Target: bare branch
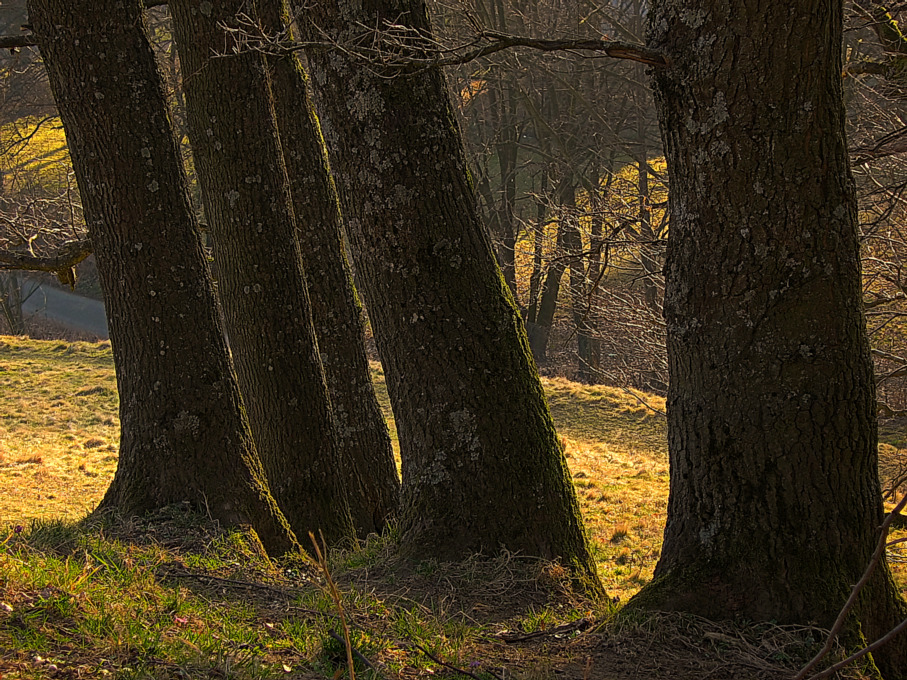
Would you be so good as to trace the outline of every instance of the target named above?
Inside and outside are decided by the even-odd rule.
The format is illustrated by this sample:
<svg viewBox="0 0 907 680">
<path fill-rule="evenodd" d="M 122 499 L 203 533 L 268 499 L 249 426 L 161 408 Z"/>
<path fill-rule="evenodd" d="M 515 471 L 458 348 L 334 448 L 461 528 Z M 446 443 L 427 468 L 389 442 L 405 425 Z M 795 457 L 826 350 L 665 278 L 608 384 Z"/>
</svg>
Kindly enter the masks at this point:
<svg viewBox="0 0 907 680">
<path fill-rule="evenodd" d="M 14 49 L 28 47 L 36 45 L 33 34 L 29 33 L 21 35 L 14 35 L 0 36 L 0 49 Z"/>
<path fill-rule="evenodd" d="M 22 35 L 12 35 L 0 36 L 0 49 L 13 49 L 37 46 L 37 42 L 33 33 L 30 32 Z M 168 5 L 168 0 L 145 0 L 144 5 L 145 9 Z M 23 25 L 23 29 L 27 28 Z"/>
<path fill-rule="evenodd" d="M 579 50 L 599 52 L 613 58 L 626 59 L 657 67 L 668 67 L 670 64 L 668 58 L 656 51 L 639 44 L 620 41 L 587 39 L 581 40 L 555 40 L 539 39 L 493 32 L 483 31 L 479 37 L 489 43 L 461 54 L 437 59 L 435 63 L 442 65 L 452 65 L 463 64 L 506 49 L 517 47 L 525 47 L 546 52 L 559 51 L 575 51 Z"/>
<path fill-rule="evenodd" d="M 70 242 L 62 246 L 58 252 L 51 256 L 37 256 L 29 252 L 22 252 L 6 250 L 0 250 L 0 270 L 19 270 L 53 272 L 61 277 L 70 270 L 89 256 L 92 252 L 90 241 L 86 239 Z"/>
</svg>

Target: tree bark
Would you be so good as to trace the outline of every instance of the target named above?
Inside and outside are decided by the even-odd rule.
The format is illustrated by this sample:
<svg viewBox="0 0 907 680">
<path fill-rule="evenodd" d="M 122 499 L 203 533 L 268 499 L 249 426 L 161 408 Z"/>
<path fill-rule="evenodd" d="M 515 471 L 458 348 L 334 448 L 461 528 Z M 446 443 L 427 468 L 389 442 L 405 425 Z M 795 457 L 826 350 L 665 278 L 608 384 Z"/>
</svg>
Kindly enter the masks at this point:
<svg viewBox="0 0 907 680">
<path fill-rule="evenodd" d="M 388 389 L 397 421 L 403 459 L 402 549 L 408 556 L 458 559 L 472 553 L 507 550 L 559 560 L 593 587 L 599 587 L 585 541 L 575 493 L 522 328 L 522 322 L 482 229 L 455 118 L 439 68 L 380 73 L 378 64 L 361 62 L 344 51 L 311 49 L 307 55 L 342 204 L 349 217 L 348 227 L 354 257 L 386 372 Z M 320 0 L 308 4 L 301 16 L 307 40 L 323 34 L 336 43 L 374 37 L 361 28 L 393 22 L 431 33 L 423 1 L 378 0 L 364 4 L 349 0 Z"/>
<path fill-rule="evenodd" d="M 313 320 L 330 396 L 353 520 L 360 537 L 383 530 L 398 508 L 400 486 L 389 433 L 374 391 L 364 344 L 364 323 L 361 305 L 355 289 L 342 235 L 342 219 L 335 187 L 331 177 L 319 122 L 307 91 L 305 72 L 297 56 L 268 59 L 276 114 L 297 224 L 297 234 L 305 266 Z M 258 10 L 266 32 L 274 34 L 286 29 L 289 17 L 282 0 L 257 0 Z"/>
<path fill-rule="evenodd" d="M 665 540 L 653 582 L 636 597 L 638 605 L 688 611 L 711 618 L 739 617 L 830 626 L 871 555 L 883 513 L 877 475 L 877 436 L 872 368 L 862 312 L 855 195 L 846 152 L 841 85 L 842 3 L 811 0 L 738 0 L 723 5 L 700 0 L 660 0 L 650 10 L 650 45 L 670 57 L 672 67 L 655 71 L 655 92 L 671 179 L 671 212 L 665 305 L 670 372 L 668 414 L 671 484 Z M 880 565 L 854 616 L 866 638 L 877 638 L 907 614 L 885 565 Z M 887 680 L 907 677 L 904 637 L 880 650 L 875 658 Z"/>
<path fill-rule="evenodd" d="M 174 0 L 169 4 L 182 67 L 190 140 L 214 248 L 215 266 L 229 337 L 252 428 L 275 498 L 298 535 L 321 531 L 331 542 L 353 535 L 336 435 L 314 332 L 294 220 L 268 82 L 264 56 L 254 51 L 233 52 L 234 38 L 223 30 L 243 7 L 242 0 L 213 3 L 202 0 Z"/>
<path fill-rule="evenodd" d="M 117 0 L 30 0 L 30 16 L 64 125 L 105 296 L 120 398 L 121 440 L 117 474 L 100 507 L 132 515 L 186 500 L 229 526 L 252 524 L 269 553 L 280 554 L 299 547 L 270 494 L 249 431 L 217 313 L 215 297 L 192 212 L 154 56 L 143 30 L 140 3 Z"/>
</svg>

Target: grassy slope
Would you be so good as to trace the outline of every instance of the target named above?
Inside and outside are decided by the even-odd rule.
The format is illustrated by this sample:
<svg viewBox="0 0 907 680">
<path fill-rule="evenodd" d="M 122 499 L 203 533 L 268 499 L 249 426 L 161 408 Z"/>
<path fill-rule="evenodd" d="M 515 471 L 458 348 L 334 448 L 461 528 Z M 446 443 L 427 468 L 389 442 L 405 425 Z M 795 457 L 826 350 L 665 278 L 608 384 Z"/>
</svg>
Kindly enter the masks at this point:
<svg viewBox="0 0 907 680">
<path fill-rule="evenodd" d="M 41 342 L 0 336 L 0 610 L 0 677 L 54 677 L 47 661 L 34 661 L 43 648 L 93 676 L 106 671 L 129 677 L 177 677 L 181 672 L 200 677 L 266 677 L 276 668 L 325 663 L 326 631 L 337 623 L 328 618 L 310 620 L 291 613 L 328 611 L 333 607 L 322 589 L 299 589 L 298 574 L 308 567 L 281 572 L 254 558 L 241 535 L 221 534 L 213 540 L 192 525 L 172 525 L 149 540 L 147 529 L 132 521 L 85 532 L 66 525 L 40 525 L 19 535 L 1 528 L 30 520 L 79 519 L 99 501 L 115 469 L 118 432 L 116 387 L 108 344 Z M 502 650 L 482 647 L 489 630 L 507 627 L 537 630 L 582 616 L 590 606 L 569 596 L 552 605 L 542 591 L 558 584 L 560 575 L 549 568 L 516 560 L 480 565 L 420 565 L 415 574 L 400 574 L 381 566 L 386 545 L 380 542 L 335 558 L 335 567 L 344 572 L 351 616 L 360 623 L 360 645 L 404 675 L 440 668 L 426 658 L 386 644 L 387 639 L 420 639 L 438 653 L 469 666 L 468 655 L 499 658 Z M 545 388 L 567 452 L 600 571 L 610 595 L 625 600 L 650 577 L 660 548 L 668 485 L 664 421 L 626 391 L 578 385 L 562 379 L 546 379 Z M 498 659 L 511 667 L 534 667 L 550 656 L 568 664 L 578 651 L 543 648 Z M 183 576 L 203 570 L 252 587 Z M 383 377 L 378 366 L 373 370 L 383 407 L 389 412 Z M 640 394 L 652 406 L 663 409 L 663 400 Z M 456 612 L 465 612 L 476 625 L 466 626 Z M 17 650 L 7 657 L 2 649 L 10 644 Z M 429 596 L 414 602 L 414 591 Z"/>
<path fill-rule="evenodd" d="M 109 344 L 51 342 L 0 337 L 0 525 L 34 519 L 81 518 L 98 503 L 116 468 L 118 439 L 117 396 Z M 564 444 L 601 574 L 610 594 L 625 601 L 650 577 L 659 553 L 667 500 L 668 478 L 664 419 L 642 403 L 663 410 L 663 399 L 603 386 L 584 386 L 559 378 L 543 379 L 551 408 Z M 387 415 L 396 447 L 396 433 L 380 366 L 372 366 L 380 403 Z M 891 458 L 898 450 L 887 445 L 882 448 Z"/>
</svg>

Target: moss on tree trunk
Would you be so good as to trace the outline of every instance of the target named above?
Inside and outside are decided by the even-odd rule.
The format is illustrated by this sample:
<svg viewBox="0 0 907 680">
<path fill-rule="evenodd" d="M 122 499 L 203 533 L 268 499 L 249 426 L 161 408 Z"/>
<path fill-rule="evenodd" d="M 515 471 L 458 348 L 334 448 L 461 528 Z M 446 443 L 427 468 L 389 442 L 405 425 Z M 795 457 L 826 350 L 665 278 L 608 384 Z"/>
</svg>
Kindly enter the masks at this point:
<svg viewBox="0 0 907 680">
<path fill-rule="evenodd" d="M 665 540 L 654 581 L 635 598 L 637 605 L 688 611 L 712 618 L 741 617 L 829 626 L 869 560 L 881 519 L 873 375 L 863 317 L 855 199 L 845 143 L 841 84 L 842 2 L 741 0 L 723 5 L 702 1 L 660 0 L 650 11 L 650 45 L 669 56 L 672 66 L 655 72 L 656 97 L 671 180 L 671 221 L 666 268 L 666 313 L 670 375 L 668 414 L 671 484 Z M 907 613 L 883 564 L 854 615 L 867 639 L 877 638 Z M 882 649 L 875 658 L 887 679 L 907 677 L 904 638 Z"/>
<path fill-rule="evenodd" d="M 281 554 L 299 547 L 270 494 L 249 431 L 218 316 L 212 283 L 208 274 L 154 56 L 144 33 L 140 3 L 105 0 L 32 0 L 29 13 L 64 125 L 105 296 L 120 399 L 121 441 L 117 474 L 101 505 L 128 514 L 141 513 L 186 500 L 227 525 L 252 525 L 270 554 Z"/>
<path fill-rule="evenodd" d="M 503 549 L 561 561 L 595 585 L 595 568 L 586 546 L 578 505 L 518 313 L 481 226 L 456 122 L 440 70 L 433 68 L 397 72 L 390 77 L 338 50 L 313 50 L 307 54 L 341 202 L 345 211 L 354 259 L 384 366 L 400 439 L 403 462 L 403 500 L 401 518 L 404 551 L 412 556 L 457 559 L 474 552 L 495 553 Z M 430 32 L 424 2 L 375 1 L 363 5 L 352 0 L 310 2 L 301 16 L 306 39 L 325 34 L 341 44 L 363 37 L 361 30 L 391 22 Z"/>
<path fill-rule="evenodd" d="M 222 28 L 233 23 L 243 7 L 242 0 L 213 3 L 201 0 L 173 0 L 169 5 L 182 68 L 190 140 L 214 248 L 215 267 L 232 351 L 253 432 L 274 496 L 298 535 L 321 531 L 330 542 L 353 536 L 336 436 L 322 365 L 318 354 L 302 263 L 263 54 L 245 50 L 234 53 L 234 37 Z"/>
</svg>

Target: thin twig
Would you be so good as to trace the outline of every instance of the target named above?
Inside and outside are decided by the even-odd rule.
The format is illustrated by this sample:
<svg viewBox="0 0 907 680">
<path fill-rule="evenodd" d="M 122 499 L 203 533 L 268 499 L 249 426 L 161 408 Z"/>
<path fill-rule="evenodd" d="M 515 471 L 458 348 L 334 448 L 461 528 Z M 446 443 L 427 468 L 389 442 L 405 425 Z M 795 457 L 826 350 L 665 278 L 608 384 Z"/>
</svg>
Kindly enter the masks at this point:
<svg viewBox="0 0 907 680">
<path fill-rule="evenodd" d="M 466 670 L 445 662 L 436 656 L 432 654 L 419 644 L 411 643 L 413 646 L 424 654 L 431 660 L 440 665 L 463 675 L 473 678 L 475 680 L 483 680 L 480 677 Z M 487 670 L 483 671 L 497 680 L 503 680 L 499 675 Z"/>
<path fill-rule="evenodd" d="M 507 643 L 523 642 L 541 637 L 556 635 L 586 630 L 592 626 L 592 621 L 587 618 L 582 618 L 575 621 L 557 626 L 547 629 L 524 634 L 513 634 L 503 633 L 497 636 Z"/>
<path fill-rule="evenodd" d="M 867 646 L 840 662 L 817 674 L 810 677 L 809 680 L 818 680 L 830 676 L 835 672 L 879 648 L 895 637 L 907 628 L 907 619 L 905 619 L 887 634 L 878 640 Z"/>
<path fill-rule="evenodd" d="M 176 578 L 192 578 L 200 580 L 206 580 L 244 588 L 266 590 L 280 594 L 286 597 L 292 597 L 293 593 L 281 588 L 265 584 L 233 579 L 192 572 L 178 572 L 169 570 L 165 572 L 165 577 Z"/>
<path fill-rule="evenodd" d="M 340 593 L 331 575 L 324 553 L 315 537 L 313 532 L 309 531 L 309 535 L 310 539 L 314 546 L 318 564 L 321 568 L 324 574 L 328 588 L 328 592 L 337 607 L 342 629 L 343 629 L 349 676 L 349 680 L 355 680 L 355 672 L 353 658 L 353 650 L 351 642 L 350 631 L 349 627 L 347 623 Z M 326 543 L 322 534 L 321 541 L 324 544 L 326 553 Z"/>
</svg>

